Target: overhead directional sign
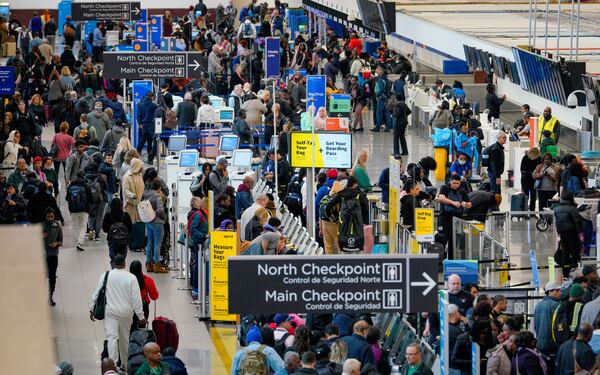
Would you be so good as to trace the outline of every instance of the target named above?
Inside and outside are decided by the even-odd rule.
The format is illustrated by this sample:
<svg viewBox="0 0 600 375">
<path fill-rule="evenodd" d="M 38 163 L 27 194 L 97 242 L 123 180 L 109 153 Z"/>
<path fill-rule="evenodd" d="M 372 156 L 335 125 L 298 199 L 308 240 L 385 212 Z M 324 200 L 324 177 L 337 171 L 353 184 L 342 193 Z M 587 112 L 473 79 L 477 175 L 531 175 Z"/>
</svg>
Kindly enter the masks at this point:
<svg viewBox="0 0 600 375">
<path fill-rule="evenodd" d="M 104 77 L 112 79 L 133 79 L 131 80 L 162 78 L 200 78 L 203 72 L 207 72 L 208 62 L 207 58 L 198 52 L 147 52 L 139 53 L 117 52 L 106 52 L 103 54 L 104 62 Z"/>
<path fill-rule="evenodd" d="M 74 2 L 71 9 L 73 19 L 79 21 L 91 21 L 95 20 L 108 21 L 133 21 L 141 19 L 141 2 Z"/>
<path fill-rule="evenodd" d="M 438 275 L 438 257 L 433 254 L 422 254 L 417 256 L 403 255 L 376 256 L 360 255 L 328 256 L 241 256 L 229 257 L 228 273 L 229 291 L 229 313 L 242 313 L 311 312 L 396 312 L 405 313 L 438 311 L 437 279 Z M 252 293 L 248 293 L 248 285 L 252 285 Z"/>
</svg>

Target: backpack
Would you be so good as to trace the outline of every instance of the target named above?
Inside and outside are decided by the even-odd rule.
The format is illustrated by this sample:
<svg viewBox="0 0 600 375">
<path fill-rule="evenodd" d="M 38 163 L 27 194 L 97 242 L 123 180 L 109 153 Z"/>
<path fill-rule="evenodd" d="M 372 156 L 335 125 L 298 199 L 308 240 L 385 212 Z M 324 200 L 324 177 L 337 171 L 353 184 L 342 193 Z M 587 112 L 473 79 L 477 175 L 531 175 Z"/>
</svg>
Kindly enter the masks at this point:
<svg viewBox="0 0 600 375">
<path fill-rule="evenodd" d="M 240 328 L 238 332 L 238 340 L 241 346 L 246 346 L 249 344 L 244 340 L 247 334 L 253 326 L 258 326 L 260 322 L 257 315 L 251 314 L 241 315 Z"/>
<path fill-rule="evenodd" d="M 299 181 L 297 176 L 294 176 L 291 181 L 289 185 L 288 194 L 284 201 L 290 212 L 295 215 L 301 215 L 303 212 L 303 202 L 301 190 L 303 184 Z"/>
<path fill-rule="evenodd" d="M 397 118 L 396 113 L 396 107 L 398 102 L 396 96 L 394 95 L 390 95 L 392 96 L 387 96 L 388 98 L 386 101 L 385 105 L 385 109 L 390 113 L 393 113 Z"/>
<path fill-rule="evenodd" d="M 253 25 L 250 23 L 244 23 L 243 30 L 243 36 L 246 37 L 251 37 L 253 34 L 252 29 Z"/>
<path fill-rule="evenodd" d="M 491 145 L 482 150 L 481 158 L 481 162 L 483 167 L 489 167 L 490 165 L 490 161 L 489 159 L 491 150 L 493 146 L 494 145 Z"/>
<path fill-rule="evenodd" d="M 274 347 L 275 351 L 279 354 L 281 358 L 283 358 L 285 353 L 286 348 L 285 343 L 286 340 L 290 335 L 287 331 L 280 339 L 275 341 Z"/>
<path fill-rule="evenodd" d="M 583 306 L 581 302 L 576 302 L 573 312 L 573 316 L 570 322 L 568 319 L 565 301 L 556 307 L 552 315 L 551 328 L 551 337 L 553 342 L 559 345 L 569 340 L 575 336 L 575 331 L 579 323 L 579 316 Z"/>
<path fill-rule="evenodd" d="M 121 248 L 127 246 L 130 242 L 130 236 L 129 232 L 123 222 L 112 223 L 108 232 L 107 238 L 109 246 L 116 248 Z"/>
<path fill-rule="evenodd" d="M 146 223 L 150 223 L 151 222 L 156 218 L 156 214 L 154 209 L 150 200 L 146 199 L 141 201 L 138 206 L 138 213 L 142 222 Z"/>
<path fill-rule="evenodd" d="M 102 201 L 102 193 L 103 195 L 101 184 L 96 180 L 93 181 L 89 181 L 87 184 L 91 192 L 91 202 L 93 203 L 97 203 Z"/>
<path fill-rule="evenodd" d="M 393 82 L 387 78 L 385 78 L 385 85 L 384 92 L 386 97 L 389 98 L 393 96 L 392 90 L 393 86 Z"/>
<path fill-rule="evenodd" d="M 69 197 L 68 202 L 68 208 L 71 213 L 78 213 L 85 212 L 88 206 L 85 187 L 80 185 L 70 185 L 68 188 Z"/>
<path fill-rule="evenodd" d="M 238 375 L 269 375 L 270 373 L 269 368 L 267 362 L 267 358 L 263 351 L 266 346 L 261 344 L 256 350 L 246 350 L 244 357 L 241 361 L 239 368 Z"/>
<path fill-rule="evenodd" d="M 32 144 L 32 149 L 30 152 L 31 159 L 36 158 L 34 157 L 39 156 L 43 158 L 47 157 L 49 154 L 47 148 L 42 145 L 40 141 L 34 141 Z"/>
<path fill-rule="evenodd" d="M 357 194 L 354 198 L 343 199 L 341 205 L 339 214 L 338 235 L 338 240 L 343 250 L 351 252 L 354 252 L 362 250 L 364 242 L 364 236 L 362 214 L 359 199 L 361 194 Z"/>
<path fill-rule="evenodd" d="M 135 374 L 137 370 L 141 367 L 145 360 L 143 349 L 144 345 L 150 342 L 156 342 L 155 336 L 153 331 L 148 329 L 139 329 L 131 332 L 129 340 L 128 352 L 127 355 L 128 359 L 127 364 L 127 374 Z"/>
<path fill-rule="evenodd" d="M 162 126 L 167 129 L 173 130 L 177 128 L 178 122 L 176 113 L 172 110 L 168 108 L 166 108 L 165 113 L 165 122 Z"/>
<path fill-rule="evenodd" d="M 463 207 L 459 208 L 449 204 L 445 204 L 441 207 L 443 208 L 442 212 L 449 215 L 456 216 L 462 215 L 463 211 Z M 462 202 L 462 196 L 460 192 L 460 191 L 449 189 L 450 190 L 447 196 L 447 198 L 453 201 L 457 201 Z"/>
<path fill-rule="evenodd" d="M 320 203 L 318 208 L 319 218 L 323 220 L 333 222 L 337 222 L 339 217 L 339 211 L 338 213 L 335 209 L 331 214 L 331 216 L 327 216 L 326 211 L 327 206 L 333 197 L 329 194 L 328 194 L 324 197 L 323 197 Z"/>
<path fill-rule="evenodd" d="M 189 218 L 188 217 L 187 234 L 191 240 L 192 236 L 191 232 L 193 220 L 196 215 L 199 215 L 200 219 L 199 226 L 206 225 L 207 225 L 207 220 L 202 211 L 195 211 Z M 202 242 L 206 241 L 205 240 L 204 238 L 201 242 Z"/>
</svg>

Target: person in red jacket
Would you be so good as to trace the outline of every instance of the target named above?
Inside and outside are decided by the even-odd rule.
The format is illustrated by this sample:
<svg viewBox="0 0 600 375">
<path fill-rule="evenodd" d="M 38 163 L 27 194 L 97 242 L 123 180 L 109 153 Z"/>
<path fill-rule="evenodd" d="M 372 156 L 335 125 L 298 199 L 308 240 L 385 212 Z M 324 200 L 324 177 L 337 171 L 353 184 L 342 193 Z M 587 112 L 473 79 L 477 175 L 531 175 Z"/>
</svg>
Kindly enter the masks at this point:
<svg viewBox="0 0 600 375">
<path fill-rule="evenodd" d="M 136 259 L 135 261 L 131 262 L 129 271 L 136 277 L 138 281 L 141 294 L 144 315 L 147 321 L 149 314 L 149 307 L 151 300 L 157 300 L 159 296 L 154 280 L 142 272 L 142 263 Z M 137 317 L 134 316 L 134 320 L 132 326 L 132 330 L 138 328 L 138 322 Z"/>
<path fill-rule="evenodd" d="M 357 33 L 356 32 L 352 32 L 350 37 L 350 41 L 348 42 L 347 49 L 350 50 L 356 49 L 355 55 L 359 55 L 361 53 L 362 49 L 362 42 L 358 37 Z"/>
</svg>

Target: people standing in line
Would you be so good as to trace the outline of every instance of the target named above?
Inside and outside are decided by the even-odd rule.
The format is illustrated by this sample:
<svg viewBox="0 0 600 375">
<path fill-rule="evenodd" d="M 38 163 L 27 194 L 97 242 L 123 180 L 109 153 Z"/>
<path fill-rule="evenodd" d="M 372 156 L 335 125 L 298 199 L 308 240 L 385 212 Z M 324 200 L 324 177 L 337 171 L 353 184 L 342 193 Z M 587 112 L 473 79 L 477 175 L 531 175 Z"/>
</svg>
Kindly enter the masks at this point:
<svg viewBox="0 0 600 375">
<path fill-rule="evenodd" d="M 156 301 L 159 297 L 159 293 L 156 287 L 154 280 L 150 277 L 143 273 L 142 264 L 139 260 L 135 260 L 130 263 L 129 271 L 136 277 L 141 293 L 142 307 L 145 319 L 148 320 L 149 314 L 149 308 L 151 301 Z M 133 321 L 132 330 L 137 327 L 137 316 L 133 314 Z"/>
<path fill-rule="evenodd" d="M 369 327 L 369 323 L 364 320 L 359 320 L 354 323 L 352 335 L 343 337 L 340 339 L 346 343 L 348 350 L 347 358 L 357 359 L 361 364 L 365 364 L 369 363 L 374 365 L 375 363 L 374 356 L 370 346 L 367 342 L 366 339 Z"/>
<path fill-rule="evenodd" d="M 352 131 L 364 131 L 362 114 L 363 108 L 367 103 L 367 96 L 364 91 L 363 87 L 358 83 L 358 78 L 355 76 L 351 76 L 349 79 L 350 83 L 348 87 L 348 92 L 351 96 L 352 114 L 352 119 L 350 127 Z"/>
<path fill-rule="evenodd" d="M 541 162 L 540 152 L 538 148 L 534 147 L 527 152 L 523 157 L 520 164 L 521 178 L 521 187 L 522 191 L 529 199 L 529 211 L 535 211 L 535 206 L 537 194 L 535 187 L 535 181 L 533 174 L 538 166 Z"/>
<path fill-rule="evenodd" d="M 472 206 L 469 198 L 467 192 L 461 189 L 461 177 L 455 174 L 451 176 L 449 184 L 441 186 L 438 198 L 442 206 L 440 216 L 440 221 L 447 246 L 447 259 L 455 259 L 454 248 L 452 237 L 453 223 L 453 217 L 462 218 L 465 209 L 470 209 Z"/>
<path fill-rule="evenodd" d="M 208 237 L 209 232 L 208 223 L 208 197 L 192 197 L 190 204 L 191 208 L 187 215 L 187 220 L 188 224 L 187 233 L 188 243 L 190 247 L 190 280 L 192 287 L 192 289 L 196 296 L 198 295 L 198 282 L 199 268 L 198 252 L 201 246 L 203 246 Z"/>
<path fill-rule="evenodd" d="M 371 182 L 370 178 L 367 172 L 367 168 L 368 152 L 363 149 L 358 154 L 353 167 L 351 174 L 357 178 L 359 187 L 362 191 L 366 192 L 370 192 L 373 186 Z"/>
<path fill-rule="evenodd" d="M 560 175 L 560 168 L 553 161 L 552 154 L 544 153 L 541 159 L 541 163 L 537 165 L 533 172 L 532 176 L 535 181 L 534 188 L 537 192 L 537 197 L 539 201 L 539 209 L 542 210 L 547 207 L 549 207 L 548 203 L 556 193 L 558 189 L 558 182 Z"/>
<path fill-rule="evenodd" d="M 262 194 L 256 198 L 254 203 L 243 212 L 239 221 L 238 220 L 238 225 L 240 229 L 241 241 L 248 240 L 245 236 L 246 228 L 249 223 L 259 209 L 266 207 L 269 200 L 266 195 Z"/>
<path fill-rule="evenodd" d="M 102 57 L 104 46 L 106 39 L 103 32 L 104 26 L 102 22 L 97 22 L 96 27 L 92 33 L 93 39 L 91 42 L 92 46 L 94 62 L 99 63 L 103 61 Z"/>
<path fill-rule="evenodd" d="M 12 174 L 16 167 L 19 155 L 20 150 L 24 148 L 20 144 L 20 133 L 16 130 L 12 130 L 9 135 L 4 147 L 3 153 L 4 152 L 2 164 L 1 163 L 2 174 L 7 178 Z"/>
<path fill-rule="evenodd" d="M 57 305 L 53 299 L 53 295 L 56 287 L 59 248 L 63 245 L 63 234 L 60 224 L 57 222 L 56 213 L 52 208 L 47 208 L 45 212 L 45 219 L 43 226 L 44 245 L 49 283 L 49 304 L 53 306 Z"/>
<path fill-rule="evenodd" d="M 169 271 L 163 267 L 160 261 L 160 257 L 161 245 L 163 240 L 164 230 L 164 224 L 167 218 L 161 196 L 162 193 L 160 181 L 154 180 L 152 183 L 151 188 L 146 190 L 143 194 L 142 201 L 149 200 L 155 213 L 155 218 L 150 222 L 145 222 L 147 242 L 146 249 L 146 268 L 147 272 L 166 273 Z"/>
<path fill-rule="evenodd" d="M 412 343 L 407 346 L 405 351 L 406 361 L 401 371 L 401 375 L 433 375 L 433 372 L 423 363 L 422 359 L 421 346 L 417 343 Z"/>
<path fill-rule="evenodd" d="M 102 223 L 102 229 L 107 235 L 108 248 L 109 252 L 109 257 L 112 265 L 115 255 L 119 254 L 126 258 L 129 241 L 132 231 L 132 224 L 131 219 L 128 213 L 123 211 L 123 205 L 121 199 L 118 197 L 114 197 L 109 204 L 109 208 L 105 214 Z"/>
<path fill-rule="evenodd" d="M 323 238 L 325 254 L 340 254 L 340 250 L 338 238 L 338 231 L 339 209 L 333 209 L 329 215 L 327 213 L 327 206 L 329 202 L 338 193 L 343 190 L 343 186 L 339 181 L 334 181 L 328 193 L 328 198 L 323 197 L 319 203 L 318 207 L 319 223 L 319 231 Z M 333 169 L 328 172 L 328 176 L 332 176 L 335 174 L 330 172 L 334 171 L 337 178 L 337 170 Z M 324 186 L 319 190 L 328 188 Z M 320 207 L 322 203 L 324 207 Z"/>
<path fill-rule="evenodd" d="M 124 201 L 124 209 L 129 215 L 133 224 L 138 223 L 140 219 L 137 208 L 141 200 L 144 190 L 144 184 L 142 176 L 143 162 L 137 158 L 132 158 L 130 162 L 130 167 L 124 177 L 122 189 Z"/>
<path fill-rule="evenodd" d="M 90 190 L 91 196 L 91 201 L 89 205 L 88 218 L 88 239 L 91 240 L 100 241 L 100 237 L 101 225 L 107 200 L 106 199 L 105 192 L 107 188 L 106 180 L 104 176 L 98 172 L 98 164 L 92 162 L 85 167 L 84 172 L 86 183 Z"/>
<path fill-rule="evenodd" d="M 223 193 L 228 185 L 228 173 L 227 168 L 229 163 L 224 156 L 217 161 L 217 165 L 215 169 L 209 173 L 208 181 L 210 188 L 215 196 L 216 197 Z"/>
<path fill-rule="evenodd" d="M 489 165 L 487 170 L 490 184 L 490 191 L 500 195 L 501 192 L 501 177 L 504 172 L 505 164 L 504 144 L 507 142 L 507 134 L 500 130 L 496 137 L 497 141 L 489 148 Z"/>
<path fill-rule="evenodd" d="M 146 326 L 146 321 L 142 305 L 141 294 L 139 284 L 137 278 L 126 269 L 125 258 L 121 255 L 116 255 L 113 262 L 114 267 L 111 271 L 107 271 L 100 276 L 97 286 L 93 294 L 90 305 L 90 320 L 95 321 L 94 315 L 93 311 L 100 291 L 106 281 L 105 297 L 106 295 L 105 316 L 103 322 L 107 342 L 107 346 L 109 357 L 115 360 L 120 358 L 121 366 L 126 368 L 128 359 L 129 336 L 134 313 L 138 316 L 140 326 Z"/>
<path fill-rule="evenodd" d="M 153 92 L 149 92 L 142 101 L 138 104 L 137 113 L 137 120 L 139 128 L 139 136 L 140 138 L 137 145 L 137 151 L 141 156 L 144 145 L 147 145 L 147 156 L 148 164 L 152 164 L 156 151 L 156 143 L 154 129 L 155 131 L 154 115 L 158 107 L 154 102 L 155 96 Z"/>
<path fill-rule="evenodd" d="M 553 209 L 556 220 L 556 230 L 559 234 L 562 247 L 562 259 L 556 259 L 556 262 L 563 266 L 563 273 L 568 275 L 571 269 L 576 267 L 581 257 L 581 243 L 579 235 L 583 230 L 583 219 L 577 210 L 577 206 L 574 201 L 573 193 L 567 190 L 563 190 L 559 204 Z"/>
<path fill-rule="evenodd" d="M 597 368 L 597 357 L 589 344 L 593 335 L 593 327 L 587 323 L 582 323 L 579 327 L 577 335 L 573 340 L 569 340 L 562 344 L 558 351 L 556 359 L 556 367 L 564 374 L 579 374 L 591 372 Z"/>
<path fill-rule="evenodd" d="M 394 155 L 408 155 L 409 153 L 405 135 L 408 124 L 408 116 L 412 113 L 410 109 L 407 105 L 404 100 L 404 94 L 400 95 L 398 94 L 396 95 L 397 103 L 392 114 L 395 122 L 394 129 L 394 134 L 393 149 Z"/>
<path fill-rule="evenodd" d="M 486 98 L 486 107 L 489 111 L 488 116 L 488 121 L 492 121 L 492 118 L 496 119 L 500 119 L 500 108 L 506 99 L 506 95 L 503 95 L 500 99 L 496 94 L 496 89 L 494 84 L 488 83 L 486 89 L 487 93 Z"/>
</svg>

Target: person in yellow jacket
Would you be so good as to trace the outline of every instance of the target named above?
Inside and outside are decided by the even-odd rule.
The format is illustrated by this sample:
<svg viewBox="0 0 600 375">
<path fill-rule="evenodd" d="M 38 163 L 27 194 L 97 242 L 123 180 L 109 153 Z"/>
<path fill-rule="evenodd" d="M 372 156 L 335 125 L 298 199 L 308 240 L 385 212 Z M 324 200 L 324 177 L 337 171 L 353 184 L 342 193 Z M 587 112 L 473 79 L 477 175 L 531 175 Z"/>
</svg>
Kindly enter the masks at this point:
<svg viewBox="0 0 600 375">
<path fill-rule="evenodd" d="M 558 144 L 560 133 L 560 123 L 558 119 L 552 115 L 552 111 L 551 107 L 545 107 L 542 115 L 538 119 L 538 141 L 541 142 L 543 130 L 544 132 L 546 130 L 551 132 L 551 137 L 554 141 L 555 144 Z"/>
</svg>

